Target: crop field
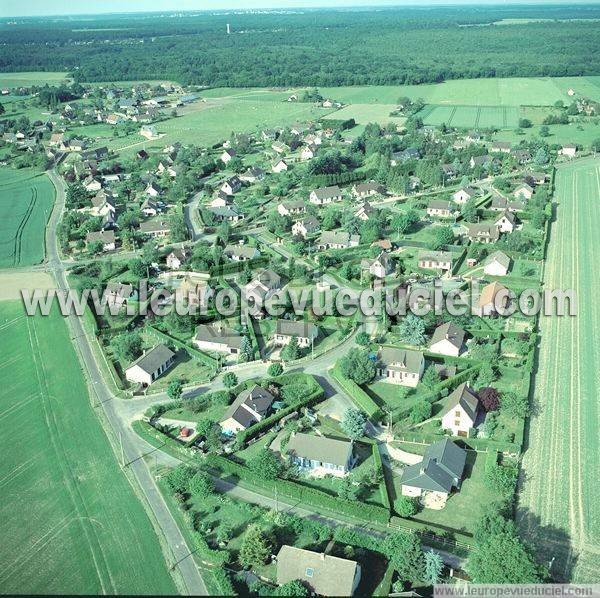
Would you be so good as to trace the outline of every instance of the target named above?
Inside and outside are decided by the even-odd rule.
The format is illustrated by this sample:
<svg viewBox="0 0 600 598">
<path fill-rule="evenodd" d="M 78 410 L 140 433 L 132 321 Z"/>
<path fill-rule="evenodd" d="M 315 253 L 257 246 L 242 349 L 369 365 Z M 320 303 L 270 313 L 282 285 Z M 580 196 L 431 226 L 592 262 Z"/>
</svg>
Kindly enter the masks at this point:
<svg viewBox="0 0 600 598">
<path fill-rule="evenodd" d="M 26 87 L 36 85 L 58 85 L 68 80 L 67 73 L 59 72 L 43 72 L 24 72 L 0 73 L 0 89 L 5 88 Z"/>
<path fill-rule="evenodd" d="M 427 105 L 419 114 L 425 124 L 438 126 L 444 123 L 449 126 L 461 128 L 469 128 L 482 129 L 494 127 L 502 128 L 517 127 L 520 115 L 519 108 L 514 106 L 483 106 L 461 105 L 448 106 L 442 105 Z"/>
<path fill-rule="evenodd" d="M 390 113 L 397 108 L 397 104 L 382 104 L 374 103 L 372 104 L 351 104 L 335 112 L 324 118 L 324 120 L 331 119 L 348 119 L 352 118 L 359 124 L 366 124 L 376 122 L 383 125 L 391 121 L 401 126 L 406 121 L 405 117 L 390 116 Z"/>
<path fill-rule="evenodd" d="M 48 317 L 27 318 L 19 301 L 0 302 L 0 342 L 4 356 L 0 366 L 0 383 L 4 391 L 0 399 L 0 484 L 2 499 L 0 506 L 0 585 L 3 593 L 46 594 L 67 594 L 75 591 L 86 594 L 172 594 L 176 592 L 152 524 L 123 473 L 90 403 L 86 386 L 64 322 L 57 312 Z"/>
<path fill-rule="evenodd" d="M 2 168 L 0 172 L 0 268 L 29 265 L 41 262 L 45 255 L 45 225 L 53 207 L 55 190 L 50 180 L 44 175 L 28 170 L 18 171 Z"/>
<path fill-rule="evenodd" d="M 582 95 L 591 99 L 600 100 L 600 77 L 588 77 L 536 78 L 506 78 L 450 80 L 437 84 L 393 86 L 376 86 L 325 88 L 320 88 L 321 95 L 346 103 L 380 103 L 391 104 L 396 103 L 399 97 L 406 96 L 413 99 L 421 98 L 428 104 L 445 105 L 512 106 L 551 106 L 559 100 L 569 103 L 568 90 L 572 88 L 576 95 Z"/>
<path fill-rule="evenodd" d="M 535 381 L 534 414 L 531 421 L 528 444 L 523 463 L 524 474 L 519 503 L 519 523 L 526 537 L 536 542 L 540 555 L 547 562 L 552 561 L 552 572 L 559 578 L 582 582 L 597 582 L 600 565 L 600 504 L 597 499 L 600 486 L 598 467 L 600 460 L 600 438 L 598 431 L 600 408 L 598 397 L 600 350 L 597 340 L 600 329 L 600 306 L 597 301 L 598 284 L 597 265 L 600 255 L 597 232 L 600 221 L 600 160 L 590 159 L 559 167 L 556 180 L 557 220 L 553 226 L 544 278 L 546 289 L 573 289 L 577 294 L 578 313 L 575 317 L 542 316 L 539 367 Z"/>
</svg>

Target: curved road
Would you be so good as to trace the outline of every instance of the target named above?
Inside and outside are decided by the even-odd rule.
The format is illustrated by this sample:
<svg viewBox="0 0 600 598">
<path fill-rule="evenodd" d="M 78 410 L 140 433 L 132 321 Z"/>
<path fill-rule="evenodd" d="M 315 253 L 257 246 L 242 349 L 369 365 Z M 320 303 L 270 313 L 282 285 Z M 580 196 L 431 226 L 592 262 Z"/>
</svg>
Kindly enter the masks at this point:
<svg viewBox="0 0 600 598">
<path fill-rule="evenodd" d="M 88 384 L 96 407 L 101 409 L 105 415 L 115 439 L 122 447 L 123 459 L 144 495 L 147 503 L 171 550 L 173 559 L 171 570 L 178 569 L 188 594 L 193 595 L 208 595 L 208 591 L 191 555 L 191 551 L 187 544 L 158 489 L 137 442 L 137 436 L 125 420 L 119 414 L 119 405 L 123 402 L 112 395 L 104 381 L 95 359 L 91 345 L 82 326 L 80 318 L 75 315 L 69 315 L 67 320 L 71 330 L 73 342 L 78 352 L 88 379 Z M 69 288 L 64 265 L 60 258 L 57 241 L 57 228 L 61 218 L 65 203 L 65 188 L 62 179 L 54 172 L 49 172 L 49 176 L 56 189 L 56 202 L 46 229 L 47 268 L 54 276 L 58 290 L 66 292 Z"/>
</svg>

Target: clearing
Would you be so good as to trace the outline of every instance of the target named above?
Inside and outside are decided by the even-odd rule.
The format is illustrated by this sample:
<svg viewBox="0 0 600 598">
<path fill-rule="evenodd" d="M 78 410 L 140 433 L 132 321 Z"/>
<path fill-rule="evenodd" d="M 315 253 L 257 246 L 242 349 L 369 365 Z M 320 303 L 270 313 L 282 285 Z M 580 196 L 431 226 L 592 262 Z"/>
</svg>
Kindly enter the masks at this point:
<svg viewBox="0 0 600 598">
<path fill-rule="evenodd" d="M 16 170 L 0 168 L 0 268 L 38 264 L 45 258 L 45 227 L 53 206 L 55 195 L 54 187 L 46 175 L 30 170 Z"/>
<path fill-rule="evenodd" d="M 556 180 L 557 220 L 552 229 L 545 274 L 545 287 L 551 289 L 574 289 L 577 293 L 578 315 L 574 317 L 541 317 L 541 342 L 535 386 L 535 413 L 531 420 L 527 449 L 523 461 L 523 479 L 519 502 L 519 522 L 526 537 L 537 545 L 540 555 L 552 564 L 552 572 L 560 579 L 591 583 L 597 581 L 600 564 L 600 505 L 596 499 L 600 485 L 597 468 L 600 457 L 600 442 L 597 427 L 600 412 L 598 401 L 600 350 L 597 340 L 600 329 L 600 307 L 596 301 L 598 288 L 597 264 L 600 257 L 600 246 L 597 241 L 597 231 L 600 224 L 600 161 L 589 159 L 558 167 Z"/>
<path fill-rule="evenodd" d="M 46 84 L 51 85 L 58 85 L 70 81 L 67 72 L 41 72 L 22 72 L 0 73 L 0 88 L 9 88 L 26 87 L 39 85 L 42 86 Z"/>
<path fill-rule="evenodd" d="M 0 342 L 6 357 L 0 365 L 0 383 L 4 389 L 0 403 L 0 450 L 3 456 L 0 468 L 1 505 L 0 586 L 5 593 L 62 594 L 76 591 L 87 594 L 174 594 L 176 588 L 170 575 L 153 525 L 129 482 L 120 470 L 117 460 L 91 406 L 86 386 L 64 322 L 56 311 L 49 317 L 27 318 L 19 301 L 0 302 Z"/>
</svg>

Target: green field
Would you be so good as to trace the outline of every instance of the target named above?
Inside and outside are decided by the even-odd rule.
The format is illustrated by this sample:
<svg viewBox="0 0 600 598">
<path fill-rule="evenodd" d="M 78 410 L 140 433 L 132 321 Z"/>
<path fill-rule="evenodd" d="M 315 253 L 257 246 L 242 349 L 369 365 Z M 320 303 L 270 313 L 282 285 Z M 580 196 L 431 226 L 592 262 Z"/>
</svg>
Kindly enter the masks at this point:
<svg viewBox="0 0 600 598">
<path fill-rule="evenodd" d="M 68 74 L 60 72 L 43 72 L 24 72 L 0 73 L 0 89 L 4 88 L 27 87 L 35 85 L 58 85 L 68 80 Z"/>
<path fill-rule="evenodd" d="M 373 122 L 384 124 L 391 122 L 401 125 L 407 120 L 403 117 L 394 117 L 389 114 L 397 108 L 396 104 L 382 104 L 374 103 L 372 104 L 351 104 L 329 115 L 325 120 L 330 119 L 348 119 L 352 118 L 359 124 L 367 124 Z"/>
<path fill-rule="evenodd" d="M 0 484 L 2 495 L 0 510 L 0 585 L 3 593 L 15 593 L 152 594 L 176 593 L 176 588 L 170 576 L 155 532 L 149 518 L 119 466 L 90 402 L 79 363 L 73 349 L 65 323 L 57 313 L 49 317 L 26 318 L 19 302 L 0 302 L 0 343 L 5 355 L 0 366 L 0 383 L 4 389 L 0 403 Z"/>
<path fill-rule="evenodd" d="M 562 144 L 575 143 L 583 146 L 589 148 L 594 141 L 600 138 L 600 125 L 593 122 L 587 122 L 580 125 L 576 124 L 560 125 L 548 125 L 550 135 L 544 139 L 550 144 Z M 540 126 L 533 126 L 532 128 L 524 129 L 522 135 L 517 134 L 515 130 L 510 130 L 500 131 L 496 134 L 495 139 L 505 141 L 509 141 L 516 144 L 522 139 L 530 139 L 534 137 L 539 137 Z"/>
<path fill-rule="evenodd" d="M 453 106 L 435 105 L 427 105 L 419 114 L 425 124 L 438 126 L 444 123 L 449 126 L 460 128 L 469 128 L 482 129 L 494 127 L 502 128 L 517 127 L 520 116 L 520 108 L 513 106 L 487 106 L 457 105 Z"/>
<path fill-rule="evenodd" d="M 578 299 L 578 315 L 574 317 L 542 317 L 539 368 L 535 382 L 536 411 L 531 421 L 528 448 L 523 459 L 524 481 L 519 502 L 519 520 L 527 538 L 538 539 L 539 552 L 546 563 L 555 558 L 551 571 L 560 578 L 592 583 L 598 581 L 600 564 L 600 505 L 596 494 L 600 489 L 598 470 L 600 455 L 598 384 L 600 380 L 596 369 L 600 360 L 600 346 L 597 340 L 600 329 L 600 310 L 596 294 L 600 288 L 597 269 L 600 252 L 597 229 L 600 224 L 600 161 L 590 159 L 559 167 L 556 180 L 557 220 L 553 226 L 544 279 L 547 289 L 575 289 Z"/>
<path fill-rule="evenodd" d="M 51 181 L 44 175 L 28 170 L 17 171 L 4 168 L 0 170 L 0 268 L 37 264 L 45 258 L 45 226 L 53 206 L 55 191 Z"/>
</svg>

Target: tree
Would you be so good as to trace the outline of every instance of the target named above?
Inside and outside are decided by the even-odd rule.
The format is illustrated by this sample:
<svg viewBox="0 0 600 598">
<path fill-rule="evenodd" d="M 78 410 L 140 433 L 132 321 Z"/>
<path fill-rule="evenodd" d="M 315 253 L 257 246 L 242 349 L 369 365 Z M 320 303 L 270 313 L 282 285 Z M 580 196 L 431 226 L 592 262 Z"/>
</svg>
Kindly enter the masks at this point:
<svg viewBox="0 0 600 598">
<path fill-rule="evenodd" d="M 482 387 L 478 392 L 480 402 L 484 407 L 486 412 L 497 411 L 500 405 L 500 396 L 498 392 L 495 388 L 491 387 Z"/>
<path fill-rule="evenodd" d="M 526 118 L 520 118 L 518 122 L 518 127 L 521 128 L 531 128 L 532 126 L 532 121 Z"/>
<path fill-rule="evenodd" d="M 189 492 L 194 496 L 202 498 L 207 498 L 214 493 L 214 485 L 209 475 L 203 472 L 197 472 L 190 480 L 188 486 Z"/>
<path fill-rule="evenodd" d="M 274 452 L 266 448 L 263 448 L 253 457 L 248 462 L 248 467 L 259 476 L 267 480 L 272 480 L 277 478 L 281 473 L 282 469 L 282 465 L 279 459 Z"/>
<path fill-rule="evenodd" d="M 399 496 L 394 503 L 394 509 L 400 517 L 404 517 L 406 518 L 411 517 L 417 513 L 417 507 L 414 499 L 410 497 L 406 496 Z"/>
<path fill-rule="evenodd" d="M 528 397 L 525 395 L 512 392 L 503 392 L 500 401 L 500 407 L 503 412 L 505 412 L 511 416 L 519 419 L 523 419 L 529 416 L 530 412 L 530 407 Z"/>
<path fill-rule="evenodd" d="M 172 242 L 182 242 L 188 239 L 188 231 L 185 219 L 182 213 L 178 213 L 174 212 L 169 218 L 169 237 Z"/>
<path fill-rule="evenodd" d="M 414 583 L 423 580 L 425 575 L 425 561 L 418 537 L 414 533 L 408 532 L 397 532 L 387 536 L 383 543 L 384 550 L 390 559 L 392 565 L 396 570 L 400 579 L 403 581 Z"/>
<path fill-rule="evenodd" d="M 355 340 L 356 344 L 360 345 L 361 346 L 367 346 L 370 342 L 370 338 L 367 332 L 361 331 L 356 335 Z"/>
<path fill-rule="evenodd" d="M 514 522 L 506 519 L 497 510 L 492 510 L 482 518 L 475 531 L 474 538 L 474 545 L 471 551 L 465 568 L 473 583 L 513 584 L 534 583 L 539 583 L 543 581 L 546 573 L 534 560 L 531 549 L 519 538 Z"/>
<path fill-rule="evenodd" d="M 411 423 L 416 424 L 420 423 L 430 418 L 432 413 L 432 404 L 425 400 L 421 400 L 415 404 L 412 408 L 410 412 L 410 419 Z"/>
<path fill-rule="evenodd" d="M 252 344 L 250 340 L 247 336 L 242 336 L 240 343 L 240 357 L 242 361 L 251 361 L 253 357 L 253 353 Z"/>
<path fill-rule="evenodd" d="M 240 551 L 239 556 L 239 562 L 243 567 L 248 568 L 265 564 L 270 553 L 271 549 L 270 543 L 260 528 L 257 524 L 251 524 L 246 531 Z"/>
<path fill-rule="evenodd" d="M 545 150 L 545 149 L 540 147 L 537 151 L 534 157 L 534 160 L 535 164 L 539 165 L 543 165 L 547 164 L 548 160 L 548 156 L 546 151 Z"/>
<path fill-rule="evenodd" d="M 420 220 L 419 216 L 417 212 L 413 210 L 409 210 L 400 214 L 396 214 L 392 219 L 391 223 L 391 227 L 395 230 L 400 234 L 404 234 L 410 231 L 416 224 Z"/>
<path fill-rule="evenodd" d="M 597 139 L 594 139 L 591 145 L 591 149 L 595 152 L 600 152 L 600 138 L 595 138 Z"/>
<path fill-rule="evenodd" d="M 539 133 L 541 137 L 547 137 L 550 135 L 550 131 L 548 126 L 546 125 L 542 125 L 540 128 L 540 129 Z"/>
<path fill-rule="evenodd" d="M 376 370 L 376 366 L 375 361 L 370 358 L 367 351 L 357 348 L 353 348 L 340 360 L 339 365 L 342 375 L 360 385 L 371 382 L 375 376 Z"/>
<path fill-rule="evenodd" d="M 112 340 L 111 343 L 118 358 L 124 361 L 133 361 L 142 354 L 143 345 L 142 336 L 137 332 L 126 332 L 119 335 Z"/>
<path fill-rule="evenodd" d="M 488 387 L 493 383 L 496 378 L 494 370 L 492 364 L 488 362 L 484 362 L 481 366 L 479 372 L 476 382 L 478 387 Z"/>
<path fill-rule="evenodd" d="M 471 223 L 476 222 L 477 218 L 477 201 L 473 198 L 469 198 L 461 208 L 461 214 L 464 220 Z"/>
<path fill-rule="evenodd" d="M 276 362 L 271 364 L 270 364 L 267 370 L 268 375 L 271 377 L 276 377 L 280 376 L 283 372 L 283 367 L 280 363 Z"/>
<path fill-rule="evenodd" d="M 421 384 L 427 389 L 432 390 L 436 385 L 440 383 L 440 375 L 433 364 L 426 368 L 423 376 L 421 380 Z"/>
<path fill-rule="evenodd" d="M 435 229 L 434 238 L 431 244 L 431 250 L 438 250 L 442 248 L 446 245 L 454 243 L 454 233 L 452 229 L 448 226 L 440 226 Z"/>
<path fill-rule="evenodd" d="M 431 585 L 439 583 L 444 564 L 441 556 L 437 553 L 430 549 L 429 551 L 425 552 L 425 577 L 423 581 Z"/>
<path fill-rule="evenodd" d="M 223 377 L 223 383 L 225 387 L 229 389 L 235 387 L 238 383 L 238 379 L 235 373 L 233 372 L 226 372 Z"/>
<path fill-rule="evenodd" d="M 300 350 L 297 337 L 292 337 L 288 343 L 281 351 L 280 355 L 281 359 L 285 362 L 293 361 L 299 359 L 300 355 Z"/>
<path fill-rule="evenodd" d="M 183 383 L 181 378 L 175 378 L 169 382 L 167 389 L 167 394 L 171 400 L 176 401 L 180 400 L 183 392 Z"/>
<path fill-rule="evenodd" d="M 350 476 L 347 476 L 340 479 L 337 484 L 337 493 L 339 497 L 345 500 L 353 501 L 357 499 L 359 490 L 358 486 L 354 482 Z"/>
<path fill-rule="evenodd" d="M 510 465 L 501 465 L 496 462 L 488 460 L 485 467 L 485 483 L 489 488 L 503 497 L 510 497 L 515 491 L 518 475 L 518 471 L 517 467 Z"/>
<path fill-rule="evenodd" d="M 169 471 L 165 478 L 165 482 L 172 492 L 177 493 L 184 493 L 188 491 L 190 482 L 195 473 L 194 469 L 188 466 L 182 465 L 179 466 Z"/>
<path fill-rule="evenodd" d="M 352 440 L 358 440 L 364 435 L 367 418 L 363 412 L 357 409 L 347 409 L 344 413 L 340 426 L 343 432 Z"/>
<path fill-rule="evenodd" d="M 402 341 L 417 346 L 422 345 L 426 342 L 425 329 L 425 323 L 423 319 L 413 314 L 407 314 L 399 325 L 399 335 Z"/>
<path fill-rule="evenodd" d="M 305 585 L 301 581 L 297 580 L 293 580 L 282 585 L 275 589 L 272 593 L 273 596 L 288 597 L 299 597 L 303 598 L 309 596 L 309 592 Z"/>
</svg>

